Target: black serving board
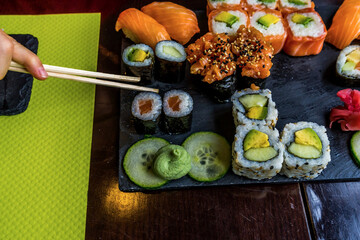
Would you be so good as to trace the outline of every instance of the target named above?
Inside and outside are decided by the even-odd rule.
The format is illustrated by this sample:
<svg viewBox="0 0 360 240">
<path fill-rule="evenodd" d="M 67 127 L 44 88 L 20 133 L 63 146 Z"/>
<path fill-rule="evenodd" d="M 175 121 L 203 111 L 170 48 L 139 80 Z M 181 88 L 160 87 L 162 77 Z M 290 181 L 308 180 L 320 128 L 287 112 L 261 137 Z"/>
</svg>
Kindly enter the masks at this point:
<svg viewBox="0 0 360 240">
<path fill-rule="evenodd" d="M 335 94 L 340 90 L 345 88 L 335 83 L 335 62 L 340 51 L 325 42 L 322 52 L 318 55 L 303 57 L 291 57 L 282 52 L 274 56 L 270 77 L 265 81 L 265 88 L 271 89 L 273 98 L 279 111 L 279 118 L 276 128 L 281 132 L 285 124 L 303 121 L 313 122 L 326 126 L 331 146 L 331 161 L 321 175 L 313 180 L 301 179 L 293 179 L 278 175 L 268 180 L 253 180 L 235 175 L 231 169 L 222 179 L 212 182 L 198 182 L 187 176 L 177 180 L 171 181 L 158 189 L 162 190 L 177 189 L 195 187 L 252 184 L 270 184 L 317 181 L 347 181 L 360 179 L 360 169 L 352 160 L 349 149 L 349 143 L 352 133 L 341 131 L 340 127 L 336 124 L 329 130 L 329 115 L 331 108 L 343 104 Z M 221 134 L 232 144 L 235 132 L 232 114 L 232 103 L 216 103 L 199 89 L 194 83 L 187 66 L 185 79 L 182 83 L 173 84 L 156 83 L 150 86 L 160 88 L 160 95 L 171 89 L 182 89 L 190 93 L 194 100 L 193 121 L 191 131 L 185 134 L 175 135 L 170 135 L 160 132 L 154 135 L 165 139 L 174 144 L 181 144 L 192 133 L 200 131 L 211 131 Z M 129 147 L 137 141 L 144 138 L 144 135 L 137 134 L 133 125 L 131 113 L 131 103 L 137 92 L 122 90 L 120 96 L 120 106 L 119 169 L 119 189 L 127 192 L 142 191 L 146 190 L 132 183 L 124 171 L 122 163 L 125 154 Z M 332 18 L 338 8 L 336 5 L 318 5 L 316 10 L 321 16 L 329 29 Z M 207 19 L 204 11 L 195 11 L 197 15 L 201 32 L 192 39 L 190 43 L 207 31 Z M 127 39 L 123 39 L 123 45 L 131 44 Z"/>
</svg>

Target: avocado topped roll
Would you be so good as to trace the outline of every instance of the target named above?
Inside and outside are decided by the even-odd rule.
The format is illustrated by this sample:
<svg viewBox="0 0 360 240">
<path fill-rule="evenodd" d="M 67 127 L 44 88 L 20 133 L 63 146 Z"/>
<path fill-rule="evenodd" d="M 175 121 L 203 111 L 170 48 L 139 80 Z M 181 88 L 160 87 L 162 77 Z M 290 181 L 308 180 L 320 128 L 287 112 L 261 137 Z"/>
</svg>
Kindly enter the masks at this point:
<svg viewBox="0 0 360 240">
<path fill-rule="evenodd" d="M 182 81 L 184 77 L 185 67 L 186 53 L 184 47 L 180 44 L 174 41 L 164 40 L 166 41 L 161 41 L 157 43 L 155 50 L 156 60 L 156 66 L 155 79 L 163 82 L 170 83 L 176 83 Z"/>
<path fill-rule="evenodd" d="M 280 11 L 284 14 L 290 13 L 296 11 L 308 9 L 314 9 L 315 5 L 314 4 L 311 0 L 279 0 L 279 7 Z"/>
<path fill-rule="evenodd" d="M 216 34 L 221 33 L 226 33 L 230 36 L 235 36 L 237 31 L 242 24 L 246 27 L 247 27 L 249 23 L 249 19 L 248 15 L 245 10 L 239 9 L 223 9 L 221 10 L 215 10 L 211 11 L 208 17 L 208 21 L 209 31 L 210 31 Z"/>
<path fill-rule="evenodd" d="M 263 9 L 268 8 L 266 9 L 271 9 L 275 10 L 277 8 L 279 0 L 246 0 L 246 6 L 249 11 L 254 11 Z"/>
<path fill-rule="evenodd" d="M 317 177 L 326 167 L 331 160 L 330 153 L 330 144 L 327 136 L 325 127 L 311 122 L 300 122 L 296 123 L 290 123 L 285 126 L 281 136 L 281 140 L 284 145 L 285 150 L 284 153 L 284 160 L 281 172 L 288 177 L 297 178 L 305 178 L 312 179 Z"/>
<path fill-rule="evenodd" d="M 248 178 L 262 180 L 260 179 L 271 178 L 281 171 L 283 159 L 283 146 L 279 141 L 279 133 L 277 129 L 273 130 L 266 126 L 255 126 L 248 125 L 244 126 L 237 126 L 236 133 L 233 145 L 233 172 L 238 175 L 248 177 Z"/>
<path fill-rule="evenodd" d="M 134 75 L 141 78 L 140 83 L 145 84 L 151 84 L 153 76 L 154 60 L 154 53 L 151 47 L 147 45 L 143 44 L 135 44 L 125 48 L 123 52 L 122 59 L 126 67 L 126 71 L 129 72 L 129 71 Z"/>
<path fill-rule="evenodd" d="M 336 71 L 338 75 L 342 78 L 342 85 L 353 86 L 360 86 L 360 45 L 350 45 L 341 51 L 338 57 L 336 64 Z"/>
<path fill-rule="evenodd" d="M 276 125 L 278 118 L 278 111 L 276 108 L 276 104 L 272 100 L 271 91 L 267 89 L 261 90 L 244 89 L 244 90 L 236 92 L 231 99 L 233 103 L 233 113 L 234 121 L 235 125 L 265 125 L 269 127 L 273 127 Z"/>
</svg>

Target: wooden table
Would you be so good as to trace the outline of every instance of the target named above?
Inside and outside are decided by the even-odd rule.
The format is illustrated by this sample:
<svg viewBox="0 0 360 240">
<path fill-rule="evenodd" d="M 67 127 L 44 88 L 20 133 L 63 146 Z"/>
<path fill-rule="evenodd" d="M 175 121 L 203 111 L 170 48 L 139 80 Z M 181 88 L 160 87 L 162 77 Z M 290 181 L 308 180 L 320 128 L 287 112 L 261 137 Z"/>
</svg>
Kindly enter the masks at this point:
<svg viewBox="0 0 360 240">
<path fill-rule="evenodd" d="M 118 175 L 119 105 L 119 90 L 97 86 L 91 164 L 89 184 L 86 230 L 86 239 L 302 239 L 360 239 L 360 182 L 318 183 L 217 187 L 202 188 L 172 191 L 156 191 L 150 194 L 140 193 L 123 193 L 118 188 Z M 71 1 L 40 0 L 30 4 L 26 0 L 4 2 L 0 14 L 29 14 L 83 12 L 102 12 L 102 20 L 99 53 L 98 71 L 120 73 L 119 64 L 119 55 L 121 47 L 116 40 L 114 26 L 118 13 L 131 6 L 138 8 L 152 1 L 128 1 L 114 0 L 102 1 L 98 0 L 88 1 L 83 0 Z M 181 1 L 176 2 L 193 9 L 204 9 L 207 1 Z M 341 4 L 342 0 L 314 0 L 317 6 L 327 4 Z"/>
</svg>

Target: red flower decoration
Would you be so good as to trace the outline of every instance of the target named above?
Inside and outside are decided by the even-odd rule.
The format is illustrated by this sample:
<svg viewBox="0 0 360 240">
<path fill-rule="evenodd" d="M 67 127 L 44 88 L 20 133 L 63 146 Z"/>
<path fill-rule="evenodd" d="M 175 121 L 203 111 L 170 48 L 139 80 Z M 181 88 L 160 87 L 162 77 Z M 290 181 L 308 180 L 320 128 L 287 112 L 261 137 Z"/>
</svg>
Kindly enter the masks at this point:
<svg viewBox="0 0 360 240">
<path fill-rule="evenodd" d="M 360 130 L 360 91 L 356 90 L 349 89 L 345 89 L 338 92 L 337 95 L 344 102 L 344 106 L 339 106 L 332 109 L 330 115 L 330 128 L 333 122 L 338 121 L 341 125 L 341 129 L 344 131 L 356 131 Z"/>
</svg>

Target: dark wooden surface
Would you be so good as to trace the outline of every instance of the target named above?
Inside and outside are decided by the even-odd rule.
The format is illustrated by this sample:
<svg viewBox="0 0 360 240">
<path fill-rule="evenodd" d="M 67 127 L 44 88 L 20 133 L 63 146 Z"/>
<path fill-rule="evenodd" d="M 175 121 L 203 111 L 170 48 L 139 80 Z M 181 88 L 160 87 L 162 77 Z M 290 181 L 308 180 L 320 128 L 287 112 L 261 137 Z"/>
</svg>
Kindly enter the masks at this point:
<svg viewBox="0 0 360 240">
<path fill-rule="evenodd" d="M 156 192 L 150 194 L 140 193 L 126 193 L 119 191 L 118 184 L 119 94 L 119 90 L 103 87 L 97 87 L 89 184 L 86 230 L 85 239 L 360 239 L 360 203 L 360 182 L 299 184 L 216 187 L 174 191 Z M 114 21 L 120 11 L 130 6 L 139 7 L 151 1 L 91 0 L 67 1 L 43 0 L 34 1 L 18 0 L 4 0 L 0 9 L 0 14 L 29 14 L 87 12 L 102 12 L 102 20 L 98 67 L 99 71 L 119 73 L 119 47 L 113 33 Z M 206 4 L 205 0 L 197 1 L 175 1 L 188 7 L 203 8 Z M 317 0 L 315 5 L 340 4 L 342 0 Z"/>
</svg>

